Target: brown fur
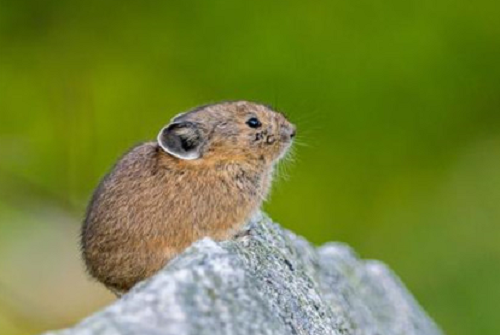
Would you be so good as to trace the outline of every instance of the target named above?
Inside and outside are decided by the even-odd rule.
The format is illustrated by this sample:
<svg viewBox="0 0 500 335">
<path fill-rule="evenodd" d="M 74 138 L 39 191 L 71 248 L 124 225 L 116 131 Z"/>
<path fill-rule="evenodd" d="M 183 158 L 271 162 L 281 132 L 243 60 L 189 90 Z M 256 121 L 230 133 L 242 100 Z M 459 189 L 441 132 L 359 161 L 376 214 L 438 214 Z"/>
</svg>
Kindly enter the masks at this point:
<svg viewBox="0 0 500 335">
<path fill-rule="evenodd" d="M 268 107 L 244 101 L 207 105 L 172 119 L 172 123 L 188 121 L 196 125 L 202 134 L 201 157 L 197 159 L 187 160 L 177 158 L 167 153 L 154 141 L 137 146 L 120 159 L 110 173 L 103 179 L 92 198 L 82 230 L 81 240 L 83 256 L 90 274 L 115 292 L 126 292 L 138 282 L 154 274 L 170 260 L 195 241 L 206 236 L 219 240 L 230 238 L 261 205 L 269 190 L 274 165 L 290 146 L 296 128 L 281 114 L 273 111 Z M 246 122 L 252 115 L 261 121 L 262 126 L 256 129 L 248 126 Z"/>
</svg>

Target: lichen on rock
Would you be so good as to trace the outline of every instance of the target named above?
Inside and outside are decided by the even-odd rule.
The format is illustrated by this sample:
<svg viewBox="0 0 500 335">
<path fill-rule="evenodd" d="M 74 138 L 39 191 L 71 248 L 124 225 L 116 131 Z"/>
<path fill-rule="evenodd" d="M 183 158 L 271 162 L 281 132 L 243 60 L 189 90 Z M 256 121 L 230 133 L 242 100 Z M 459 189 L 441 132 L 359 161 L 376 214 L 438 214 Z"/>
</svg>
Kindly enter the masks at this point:
<svg viewBox="0 0 500 335">
<path fill-rule="evenodd" d="M 130 292 L 111 305 L 72 328 L 47 334 L 69 335 L 106 334 L 175 335 L 279 335 L 283 334 L 314 335 L 393 335 L 438 335 L 442 332 L 425 313 L 397 277 L 381 262 L 360 260 L 348 246 L 338 243 L 332 243 L 316 248 L 302 238 L 284 229 L 259 212 L 246 226 L 247 233 L 230 241 L 217 242 L 206 238 L 195 243 L 170 263 L 155 276 L 139 284 Z"/>
</svg>

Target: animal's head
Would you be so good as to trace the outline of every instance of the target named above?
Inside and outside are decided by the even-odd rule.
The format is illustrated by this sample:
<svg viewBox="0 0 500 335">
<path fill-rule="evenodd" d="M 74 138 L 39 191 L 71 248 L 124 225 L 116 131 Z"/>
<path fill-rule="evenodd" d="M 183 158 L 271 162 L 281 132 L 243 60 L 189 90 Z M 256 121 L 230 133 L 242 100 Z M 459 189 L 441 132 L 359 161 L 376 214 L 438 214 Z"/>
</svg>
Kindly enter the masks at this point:
<svg viewBox="0 0 500 335">
<path fill-rule="evenodd" d="M 271 164 L 280 159 L 286 152 L 290 146 L 295 135 L 296 127 L 288 121 L 284 115 L 264 105 L 243 101 L 227 102 L 200 107 L 186 113 L 181 114 L 173 118 L 170 123 L 161 130 L 158 136 L 158 143 L 165 152 L 182 160 L 204 160 L 216 162 L 221 161 L 251 161 L 256 160 Z"/>
</svg>

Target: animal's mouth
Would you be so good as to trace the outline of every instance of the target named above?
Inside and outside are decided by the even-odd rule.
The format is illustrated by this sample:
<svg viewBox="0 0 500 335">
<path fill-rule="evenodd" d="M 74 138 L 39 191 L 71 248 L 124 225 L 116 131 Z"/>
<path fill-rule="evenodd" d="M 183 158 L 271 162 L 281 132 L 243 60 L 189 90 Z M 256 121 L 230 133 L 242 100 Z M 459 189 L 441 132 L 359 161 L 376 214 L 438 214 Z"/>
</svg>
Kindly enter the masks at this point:
<svg viewBox="0 0 500 335">
<path fill-rule="evenodd" d="M 291 148 L 293 144 L 293 140 L 289 139 L 288 140 L 280 142 L 280 151 L 276 161 L 279 161 L 286 157 L 290 151 Z"/>
<path fill-rule="evenodd" d="M 292 146 L 294 141 L 293 138 L 288 138 L 290 137 L 283 139 L 280 142 L 282 148 L 280 149 L 283 151 L 288 151 L 291 146 Z"/>
<path fill-rule="evenodd" d="M 280 137 L 280 142 L 287 144 L 291 144 L 292 143 L 295 136 L 295 132 L 292 137 L 292 135 L 288 135 L 282 134 Z"/>
</svg>

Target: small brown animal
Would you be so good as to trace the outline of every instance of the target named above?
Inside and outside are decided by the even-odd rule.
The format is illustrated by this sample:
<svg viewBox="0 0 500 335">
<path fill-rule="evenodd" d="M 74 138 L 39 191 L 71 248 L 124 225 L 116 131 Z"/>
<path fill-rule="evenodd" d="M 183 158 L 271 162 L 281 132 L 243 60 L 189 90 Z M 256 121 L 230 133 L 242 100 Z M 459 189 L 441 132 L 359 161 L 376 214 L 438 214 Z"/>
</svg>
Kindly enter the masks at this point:
<svg viewBox="0 0 500 335">
<path fill-rule="evenodd" d="M 174 117 L 169 124 L 160 131 L 156 142 L 149 142 L 136 146 L 123 156 L 96 189 L 87 211 L 81 234 L 82 253 L 89 273 L 118 295 L 127 291 L 140 281 L 154 274 L 170 260 L 195 241 L 206 236 L 219 240 L 230 238 L 261 205 L 269 190 L 274 166 L 289 148 L 295 135 L 295 127 L 281 114 L 264 105 L 243 101 L 237 101 L 204 106 Z"/>
</svg>

